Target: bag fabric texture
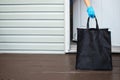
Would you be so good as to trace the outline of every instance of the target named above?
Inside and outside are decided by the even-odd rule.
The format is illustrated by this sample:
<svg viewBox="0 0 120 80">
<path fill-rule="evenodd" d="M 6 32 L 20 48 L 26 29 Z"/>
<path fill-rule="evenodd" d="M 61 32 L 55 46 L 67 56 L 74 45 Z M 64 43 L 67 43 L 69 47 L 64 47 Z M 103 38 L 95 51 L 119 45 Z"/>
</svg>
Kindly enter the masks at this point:
<svg viewBox="0 0 120 80">
<path fill-rule="evenodd" d="M 100 29 L 99 28 L 96 16 L 95 18 L 96 24 L 96 28 L 89 28 L 89 23 L 90 17 L 88 17 L 87 24 L 87 29 L 85 29 L 77 28 L 77 34 L 78 32 L 77 39 L 78 39 L 77 44 L 77 48 L 76 63 L 76 69 L 85 70 L 112 70 L 112 58 L 111 54 L 112 56 L 111 51 L 111 33 L 112 32 L 108 31 L 108 28 Z"/>
</svg>

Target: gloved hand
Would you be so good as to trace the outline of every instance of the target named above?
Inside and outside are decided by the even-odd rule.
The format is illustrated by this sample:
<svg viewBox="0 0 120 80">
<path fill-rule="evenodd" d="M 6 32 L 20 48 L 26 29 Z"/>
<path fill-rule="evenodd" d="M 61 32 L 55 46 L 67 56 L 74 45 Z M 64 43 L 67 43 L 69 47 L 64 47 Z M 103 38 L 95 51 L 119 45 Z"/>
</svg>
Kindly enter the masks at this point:
<svg viewBox="0 0 120 80">
<path fill-rule="evenodd" d="M 89 17 L 94 18 L 95 17 L 95 13 L 93 7 L 91 7 L 91 6 L 87 8 L 87 12 Z"/>
</svg>

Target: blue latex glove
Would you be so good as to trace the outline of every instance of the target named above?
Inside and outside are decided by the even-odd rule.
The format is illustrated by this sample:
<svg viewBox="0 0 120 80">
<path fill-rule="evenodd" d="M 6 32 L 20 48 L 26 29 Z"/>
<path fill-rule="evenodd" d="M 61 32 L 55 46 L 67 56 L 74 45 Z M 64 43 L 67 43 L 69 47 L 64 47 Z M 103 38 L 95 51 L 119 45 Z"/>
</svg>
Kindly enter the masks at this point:
<svg viewBox="0 0 120 80">
<path fill-rule="evenodd" d="M 95 13 L 93 8 L 91 6 L 87 8 L 87 12 L 89 17 L 94 18 L 95 17 Z"/>
</svg>

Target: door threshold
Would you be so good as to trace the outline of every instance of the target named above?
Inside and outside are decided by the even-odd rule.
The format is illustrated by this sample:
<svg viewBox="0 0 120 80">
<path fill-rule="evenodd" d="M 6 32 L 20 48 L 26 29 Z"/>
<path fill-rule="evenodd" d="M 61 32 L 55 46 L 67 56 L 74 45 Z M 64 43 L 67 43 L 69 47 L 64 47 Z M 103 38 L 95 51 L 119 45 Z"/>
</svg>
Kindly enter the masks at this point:
<svg viewBox="0 0 120 80">
<path fill-rule="evenodd" d="M 77 43 L 75 42 L 71 42 L 69 53 L 76 53 L 77 51 Z M 120 46 L 112 46 L 112 53 L 120 53 Z"/>
<path fill-rule="evenodd" d="M 76 53 L 77 51 L 77 43 L 75 42 L 71 42 L 70 45 L 71 43 L 69 52 L 72 53 Z"/>
</svg>

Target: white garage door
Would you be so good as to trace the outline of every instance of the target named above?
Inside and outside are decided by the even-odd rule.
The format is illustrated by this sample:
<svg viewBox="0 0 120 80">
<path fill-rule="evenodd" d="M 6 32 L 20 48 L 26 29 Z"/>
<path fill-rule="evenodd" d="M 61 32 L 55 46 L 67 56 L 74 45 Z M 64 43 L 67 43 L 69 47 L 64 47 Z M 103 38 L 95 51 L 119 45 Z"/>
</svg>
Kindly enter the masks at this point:
<svg viewBox="0 0 120 80">
<path fill-rule="evenodd" d="M 64 53 L 64 0 L 0 0 L 0 53 Z"/>
</svg>

